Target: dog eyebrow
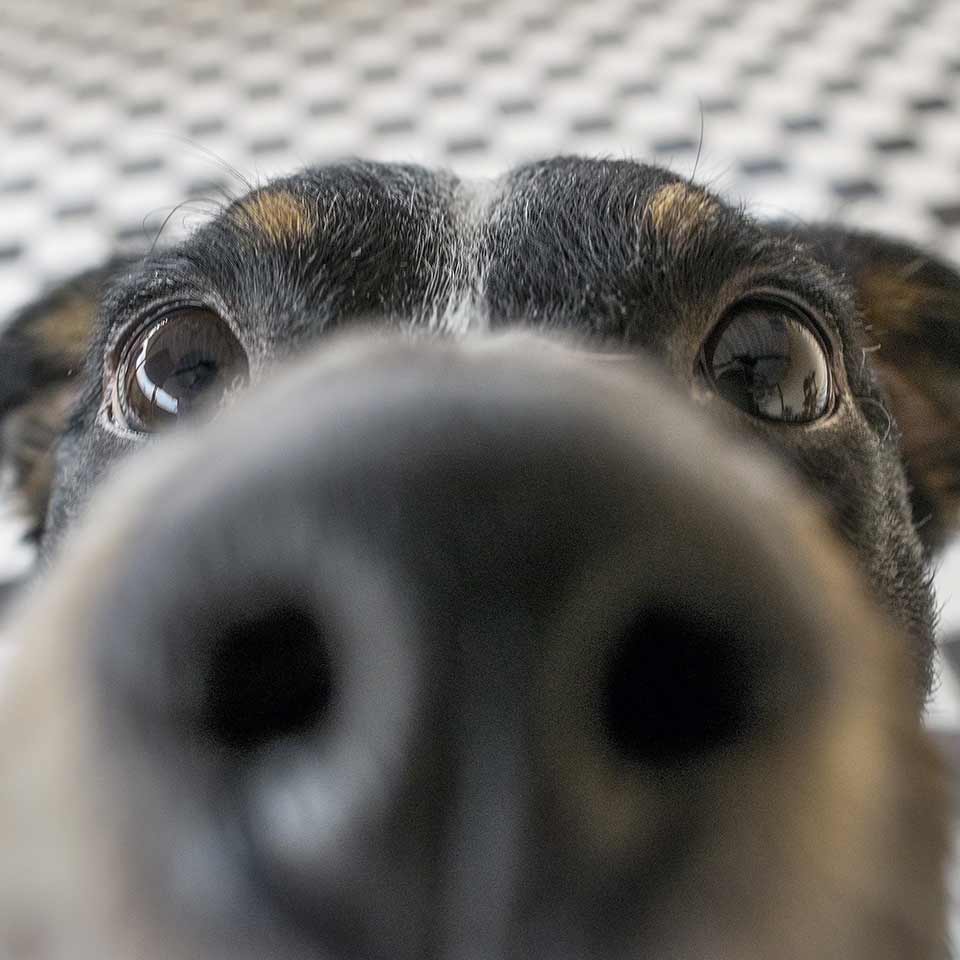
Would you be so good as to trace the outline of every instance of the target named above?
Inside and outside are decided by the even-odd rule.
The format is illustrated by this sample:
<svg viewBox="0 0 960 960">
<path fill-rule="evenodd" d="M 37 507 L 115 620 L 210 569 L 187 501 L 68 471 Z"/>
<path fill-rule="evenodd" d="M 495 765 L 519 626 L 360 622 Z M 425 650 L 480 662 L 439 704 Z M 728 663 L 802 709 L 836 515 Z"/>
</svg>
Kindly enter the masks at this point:
<svg viewBox="0 0 960 960">
<path fill-rule="evenodd" d="M 272 190 L 268 188 L 249 195 L 237 202 L 228 213 L 229 220 L 241 229 L 252 231 L 272 243 L 278 245 L 301 242 L 312 235 L 317 229 L 316 214 L 304 202 L 288 189 Z"/>
<path fill-rule="evenodd" d="M 660 188 L 649 201 L 644 212 L 645 217 L 656 232 L 664 235 L 672 243 L 681 248 L 688 244 L 698 231 L 709 224 L 720 211 L 720 205 L 714 198 L 699 188 L 684 182 L 675 182 Z"/>
</svg>

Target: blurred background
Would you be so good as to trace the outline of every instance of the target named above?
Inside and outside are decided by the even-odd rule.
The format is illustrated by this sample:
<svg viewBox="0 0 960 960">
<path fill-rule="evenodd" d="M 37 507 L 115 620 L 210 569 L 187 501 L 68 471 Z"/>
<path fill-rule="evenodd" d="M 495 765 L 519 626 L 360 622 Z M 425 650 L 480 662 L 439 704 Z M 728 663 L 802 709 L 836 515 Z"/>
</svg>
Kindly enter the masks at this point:
<svg viewBox="0 0 960 960">
<path fill-rule="evenodd" d="M 0 0 L 0 312 L 31 298 L 43 284 L 100 261 L 111 251 L 152 244 L 165 221 L 164 240 L 190 227 L 228 193 L 299 166 L 350 155 L 450 166 L 465 175 L 493 175 L 512 164 L 559 151 L 639 157 L 691 174 L 760 216 L 840 219 L 910 237 L 960 261 L 960 2 L 949 0 L 597 0 L 587 3 L 538 0 L 421 2 L 289 0 Z"/>
<path fill-rule="evenodd" d="M 250 185 L 302 166 L 352 155 L 453 167 L 464 176 L 493 176 L 512 164 L 561 151 L 641 158 L 695 177 L 760 218 L 832 219 L 909 238 L 960 264 L 960 0 L 539 0 L 455 0 L 342 2 L 314 0 L 0 0 L 0 322 L 50 284 L 119 251 L 132 252 L 175 239 Z M 939 572 L 946 663 L 930 720 L 948 744 L 960 742 L 960 698 L 951 660 L 960 668 L 960 593 L 960 551 L 953 550 Z M 0 579 L 14 575 L 31 562 L 9 515 L 0 518 Z"/>
</svg>

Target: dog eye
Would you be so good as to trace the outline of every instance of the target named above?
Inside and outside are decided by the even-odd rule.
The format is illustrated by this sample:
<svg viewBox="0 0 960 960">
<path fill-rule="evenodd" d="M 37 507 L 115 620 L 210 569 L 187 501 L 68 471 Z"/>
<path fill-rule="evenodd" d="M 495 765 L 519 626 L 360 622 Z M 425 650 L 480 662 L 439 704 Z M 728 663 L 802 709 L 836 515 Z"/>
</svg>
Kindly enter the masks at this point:
<svg viewBox="0 0 960 960">
<path fill-rule="evenodd" d="M 826 349 L 806 316 L 797 308 L 785 302 L 771 299 L 746 301 L 738 306 L 718 327 L 705 346 L 702 362 L 706 377 L 720 396 L 754 417 L 789 423 L 808 423 L 825 415 L 831 407 L 832 385 Z"/>
<path fill-rule="evenodd" d="M 153 432 L 189 413 L 199 405 L 208 407 L 216 404 L 231 388 L 245 384 L 249 374 L 247 357 L 240 343 L 222 319 L 209 310 L 189 308 L 171 313 L 139 332 L 124 352 L 117 375 L 117 412 L 128 427 L 145 432 Z"/>
</svg>

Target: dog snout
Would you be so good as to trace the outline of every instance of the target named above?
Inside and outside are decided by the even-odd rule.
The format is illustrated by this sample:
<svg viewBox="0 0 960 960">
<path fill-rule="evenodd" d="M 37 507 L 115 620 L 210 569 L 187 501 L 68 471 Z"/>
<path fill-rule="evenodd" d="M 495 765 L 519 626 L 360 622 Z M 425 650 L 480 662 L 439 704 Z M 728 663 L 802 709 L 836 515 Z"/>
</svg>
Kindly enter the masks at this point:
<svg viewBox="0 0 960 960">
<path fill-rule="evenodd" d="M 98 543 L 98 596 L 68 614 L 64 596 L 54 605 L 82 638 L 83 727 L 130 870 L 149 891 L 148 922 L 223 956 L 227 941 L 257 955 L 430 955 L 447 958 L 551 953 L 609 958 L 655 949 L 697 957 L 703 929 L 742 956 L 809 956 L 803 916 L 832 909 L 822 877 L 865 869 L 871 829 L 888 821 L 873 807 L 904 741 L 887 738 L 879 706 L 911 696 L 902 665 L 813 509 L 765 462 L 751 464 L 639 363 L 609 365 L 530 338 L 487 346 L 351 344 L 304 365 L 196 437 L 185 434 L 145 458 Z M 851 784 L 834 748 L 838 738 L 855 743 L 869 775 Z M 825 871 L 820 854 L 802 848 L 818 829 L 848 851 Z M 838 902 L 832 939 L 859 936 Z M 72 555 L 75 572 L 92 563 L 81 544 Z M 835 818 L 821 807 L 827 794 L 845 811 Z M 741 926 L 751 932 L 753 954 L 737 938 Z"/>
</svg>

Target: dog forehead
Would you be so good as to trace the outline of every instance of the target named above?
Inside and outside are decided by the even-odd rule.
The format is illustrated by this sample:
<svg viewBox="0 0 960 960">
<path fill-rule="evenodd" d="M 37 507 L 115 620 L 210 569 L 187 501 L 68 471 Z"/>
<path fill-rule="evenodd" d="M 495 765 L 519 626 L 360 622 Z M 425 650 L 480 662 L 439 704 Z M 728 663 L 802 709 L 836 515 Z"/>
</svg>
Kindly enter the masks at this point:
<svg viewBox="0 0 960 960">
<path fill-rule="evenodd" d="M 211 227 L 194 238 L 191 250 L 212 275 L 223 275 L 224 264 L 234 264 L 231 288 L 258 297 L 257 306 L 286 316 L 326 307 L 330 316 L 392 316 L 448 332 L 531 319 L 540 313 L 545 321 L 576 312 L 602 318 L 630 298 L 629 283 L 643 285 L 645 300 L 660 287 L 676 292 L 710 241 L 746 222 L 708 192 L 661 168 L 629 161 L 561 157 L 522 166 L 493 181 L 468 180 L 414 166 L 357 162 L 312 168 L 254 190 L 232 204 Z M 260 301 L 269 296 L 283 304 L 281 312 Z"/>
<path fill-rule="evenodd" d="M 228 219 L 243 231 L 259 237 L 264 241 L 278 245 L 302 243 L 308 241 L 318 228 L 317 211 L 304 195 L 298 195 L 286 186 L 255 191 L 230 208 L 227 215 Z"/>
<path fill-rule="evenodd" d="M 246 241 L 285 249 L 312 245 L 331 250 L 331 240 L 364 226 L 371 239 L 386 229 L 411 229 L 417 231 L 419 252 L 429 256 L 431 243 L 454 245 L 479 257 L 491 252 L 490 237 L 496 238 L 499 252 L 504 252 L 511 233 L 502 227 L 523 224 L 540 232 L 542 241 L 590 231 L 632 234 L 644 225 L 659 241 L 681 248 L 715 220 L 724 206 L 708 192 L 663 169 L 631 161 L 609 161 L 562 157 L 522 166 L 495 180 L 462 180 L 448 173 L 394 164 L 356 163 L 313 168 L 252 191 L 230 206 L 221 221 Z"/>
</svg>

